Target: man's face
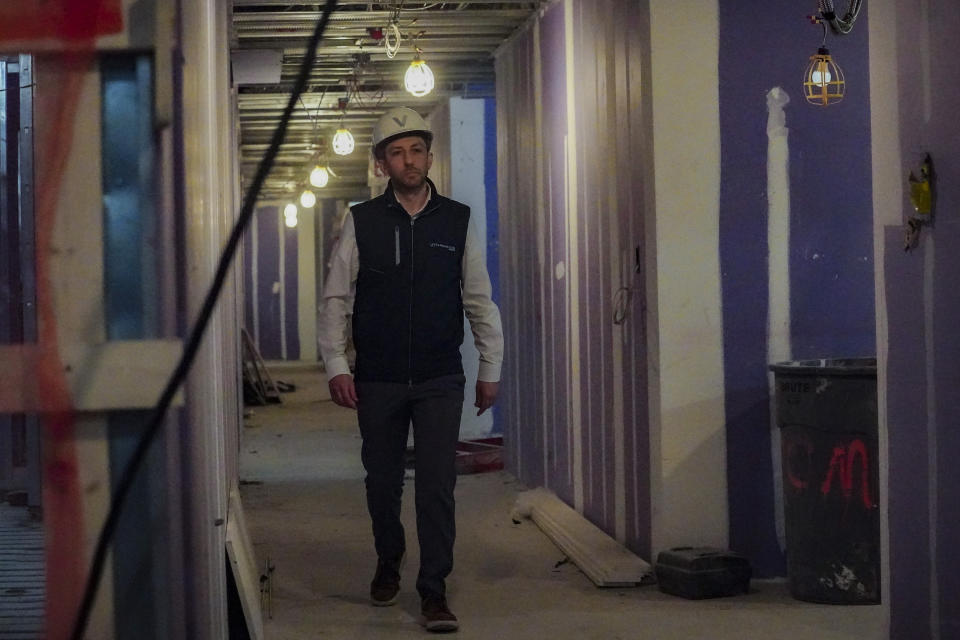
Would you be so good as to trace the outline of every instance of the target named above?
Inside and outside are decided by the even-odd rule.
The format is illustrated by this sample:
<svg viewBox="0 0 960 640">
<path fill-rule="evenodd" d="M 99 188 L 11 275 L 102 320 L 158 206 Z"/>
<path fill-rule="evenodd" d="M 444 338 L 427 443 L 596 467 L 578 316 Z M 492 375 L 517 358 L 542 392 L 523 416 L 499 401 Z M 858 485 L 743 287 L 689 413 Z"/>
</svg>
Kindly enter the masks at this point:
<svg viewBox="0 0 960 640">
<path fill-rule="evenodd" d="M 425 142 L 420 136 L 408 136 L 390 142 L 384 150 L 384 158 L 378 161 L 382 169 L 391 179 L 396 189 L 407 191 L 414 191 L 422 188 L 432 163 L 432 154 L 428 150 Z"/>
</svg>

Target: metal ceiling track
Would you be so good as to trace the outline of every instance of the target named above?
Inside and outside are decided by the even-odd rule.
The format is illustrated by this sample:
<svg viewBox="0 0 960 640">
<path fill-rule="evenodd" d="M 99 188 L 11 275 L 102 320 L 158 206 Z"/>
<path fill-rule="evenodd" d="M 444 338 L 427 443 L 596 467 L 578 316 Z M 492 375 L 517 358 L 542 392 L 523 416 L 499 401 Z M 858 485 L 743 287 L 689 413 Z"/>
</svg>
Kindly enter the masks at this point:
<svg viewBox="0 0 960 640">
<path fill-rule="evenodd" d="M 388 2 L 340 2 L 332 15 L 305 92 L 263 191 L 263 200 L 289 199 L 304 185 L 312 162 L 322 156 L 338 174 L 317 196 L 354 199 L 365 197 L 369 151 L 373 124 L 389 107 L 408 105 L 427 117 L 440 102 L 453 97 L 483 97 L 493 95 L 494 77 L 493 51 L 522 27 L 531 15 L 549 3 L 545 0 L 465 0 L 453 2 L 396 1 Z M 233 0 L 231 41 L 235 50 L 278 50 L 282 52 L 279 81 L 272 84 L 241 85 L 238 92 L 241 145 L 241 172 L 245 182 L 251 179 L 288 100 L 310 33 L 322 13 L 323 3 L 294 3 L 287 0 Z M 403 89 L 403 74 L 415 55 L 414 40 L 435 73 L 437 87 L 426 97 L 414 98 Z M 349 156 L 337 156 L 328 149 L 331 137 L 341 122 L 352 131 L 358 148 Z M 379 30 L 386 30 L 395 16 L 402 35 L 400 50 L 393 59 L 388 59 Z M 348 97 L 345 110 L 339 102 Z"/>
</svg>

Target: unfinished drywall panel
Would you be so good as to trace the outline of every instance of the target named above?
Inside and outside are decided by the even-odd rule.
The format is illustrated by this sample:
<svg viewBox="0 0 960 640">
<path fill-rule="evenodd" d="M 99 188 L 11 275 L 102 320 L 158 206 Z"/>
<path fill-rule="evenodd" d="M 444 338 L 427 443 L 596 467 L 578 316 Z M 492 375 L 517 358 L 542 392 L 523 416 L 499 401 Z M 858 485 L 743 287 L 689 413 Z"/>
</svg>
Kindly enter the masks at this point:
<svg viewBox="0 0 960 640">
<path fill-rule="evenodd" d="M 536 244 L 531 229 L 537 212 L 531 178 L 536 172 L 533 133 L 534 86 L 532 70 L 533 60 L 533 32 L 527 29 L 502 47 L 496 60 L 498 147 L 501 162 L 498 167 L 499 210 L 506 213 L 502 219 L 501 267 L 503 303 L 501 307 L 505 344 L 503 380 L 499 401 L 503 409 L 505 419 L 504 438 L 508 453 L 508 467 L 525 482 L 533 486 L 545 483 L 541 451 L 537 443 L 542 442 L 544 425 L 536 406 L 544 399 L 533 382 L 541 380 L 541 369 L 536 360 L 539 350 L 526 347 L 540 344 L 532 288 L 541 276 L 537 272 L 536 254 L 528 249 Z"/>
<path fill-rule="evenodd" d="M 504 409 L 504 429 L 512 469 L 528 484 L 545 484 L 586 517 L 638 553 L 648 554 L 650 524 L 645 305 L 645 191 L 649 188 L 645 157 L 651 149 L 645 124 L 650 112 L 644 109 L 641 68 L 645 38 L 626 37 L 624 33 L 643 34 L 645 9 L 627 2 L 554 3 L 500 51 L 497 59 L 498 133 L 502 295 L 507 344 Z"/>
<path fill-rule="evenodd" d="M 574 504 L 572 416 L 572 402 L 558 400 L 567 397 L 574 364 L 571 360 L 570 327 L 569 229 L 568 220 L 570 194 L 568 176 L 571 169 L 568 156 L 570 148 L 567 64 L 567 19 L 564 11 L 552 9 L 544 14 L 539 24 L 540 96 L 539 143 L 543 153 L 539 176 L 545 220 L 537 252 L 543 245 L 543 306 L 550 311 L 552 326 L 541 338 L 548 366 L 540 379 L 544 422 L 549 427 L 545 432 L 541 454 L 547 485 L 569 504 Z"/>
<path fill-rule="evenodd" d="M 568 92 L 575 87 L 575 99 L 568 102 L 575 134 L 575 144 L 568 147 L 576 176 L 576 232 L 570 235 L 576 258 L 569 266 L 578 273 L 580 346 L 579 358 L 583 424 L 581 436 L 584 481 L 583 510 L 587 517 L 642 553 L 647 553 L 650 510 L 638 506 L 646 503 L 649 492 L 646 331 L 645 326 L 647 228 L 646 190 L 653 188 L 648 159 L 655 155 L 649 125 L 652 114 L 643 97 L 650 87 L 641 72 L 650 47 L 645 26 L 647 8 L 634 2 L 570 3 L 569 26 L 573 31 L 573 50 L 567 49 Z"/>
<path fill-rule="evenodd" d="M 728 546 L 726 470 L 727 466 L 723 385 L 723 353 L 719 255 L 720 125 L 718 110 L 718 67 L 719 35 L 718 8 L 714 3 L 652 1 L 650 5 L 656 217 L 656 327 L 659 356 L 654 368 L 659 387 L 659 414 L 652 429 L 653 519 L 653 549 L 682 545 Z M 764 120 L 758 120 L 758 128 L 762 133 Z"/>
<path fill-rule="evenodd" d="M 234 270 L 211 320 L 186 385 L 188 404 L 183 424 L 182 461 L 191 489 L 184 497 L 185 544 L 191 561 L 184 576 L 189 606 L 185 624 L 189 637 L 223 637 L 227 633 L 224 524 L 227 513 L 228 469 L 235 469 L 236 448 L 226 448 L 227 432 L 239 429 L 238 383 L 239 367 L 239 341 L 236 318 L 240 311 L 233 281 L 239 270 Z M 177 177 L 183 190 L 185 218 L 184 275 L 186 287 L 185 317 L 189 323 L 195 318 L 213 275 L 215 266 L 238 209 L 232 180 L 238 168 L 230 161 L 229 151 L 233 143 L 229 79 L 228 8 L 224 3 L 206 0 L 181 4 L 180 22 L 183 63 L 179 78 L 180 111 L 177 115 L 180 161 Z"/>
</svg>

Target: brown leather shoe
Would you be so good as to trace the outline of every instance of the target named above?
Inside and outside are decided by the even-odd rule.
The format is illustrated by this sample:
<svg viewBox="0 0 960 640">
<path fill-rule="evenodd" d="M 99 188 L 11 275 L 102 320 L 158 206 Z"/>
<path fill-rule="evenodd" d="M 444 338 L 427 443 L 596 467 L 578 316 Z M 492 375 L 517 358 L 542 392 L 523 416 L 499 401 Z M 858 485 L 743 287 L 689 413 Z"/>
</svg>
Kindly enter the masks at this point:
<svg viewBox="0 0 960 640">
<path fill-rule="evenodd" d="M 421 609 L 421 623 L 428 631 L 435 632 L 452 632 L 457 630 L 459 626 L 457 617 L 449 610 L 445 597 L 431 596 L 423 599 Z"/>
<path fill-rule="evenodd" d="M 399 568 L 393 564 L 380 561 L 378 561 L 376 572 L 370 587 L 370 593 L 371 603 L 375 606 L 389 606 L 395 604 L 399 592 L 400 584 L 400 579 Z"/>
</svg>

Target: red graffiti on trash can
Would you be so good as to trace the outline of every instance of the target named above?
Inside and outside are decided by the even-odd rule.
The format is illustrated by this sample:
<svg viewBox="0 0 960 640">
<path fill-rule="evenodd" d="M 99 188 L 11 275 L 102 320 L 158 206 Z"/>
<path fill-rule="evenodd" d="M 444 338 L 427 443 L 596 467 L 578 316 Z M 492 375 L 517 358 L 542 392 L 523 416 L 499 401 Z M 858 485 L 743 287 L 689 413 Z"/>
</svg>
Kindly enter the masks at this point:
<svg viewBox="0 0 960 640">
<path fill-rule="evenodd" d="M 844 497 L 849 498 L 853 496 L 853 488 L 854 472 L 859 461 L 861 498 L 865 507 L 869 509 L 875 506 L 870 494 L 869 477 L 869 465 L 867 449 L 862 440 L 855 439 L 846 446 L 838 445 L 834 447 L 826 476 L 820 488 L 822 494 L 826 496 L 830 494 L 835 479 L 838 478 Z"/>
</svg>

